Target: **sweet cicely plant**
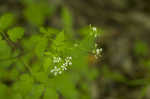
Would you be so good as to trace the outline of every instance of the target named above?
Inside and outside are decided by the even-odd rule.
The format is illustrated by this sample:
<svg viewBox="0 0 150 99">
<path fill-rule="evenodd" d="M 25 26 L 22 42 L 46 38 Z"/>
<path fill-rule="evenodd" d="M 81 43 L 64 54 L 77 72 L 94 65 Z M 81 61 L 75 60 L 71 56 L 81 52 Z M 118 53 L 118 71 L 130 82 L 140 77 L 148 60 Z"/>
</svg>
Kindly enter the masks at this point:
<svg viewBox="0 0 150 99">
<path fill-rule="evenodd" d="M 90 92 L 89 85 L 90 81 L 96 78 L 98 74 L 98 70 L 96 68 L 92 68 L 89 63 L 89 56 L 93 56 L 96 61 L 101 57 L 102 49 L 97 45 L 96 41 L 100 33 L 99 29 L 95 27 L 89 26 L 80 30 L 75 33 L 70 33 L 49 27 L 37 27 L 30 30 L 26 27 L 20 26 L 15 24 L 15 17 L 11 14 L 6 14 L 0 17 L 0 23 L 0 80 L 1 78 L 0 87 L 0 92 L 7 93 L 8 89 L 10 95 L 0 96 L 9 99 L 40 99 L 56 99 L 61 96 L 67 99 L 80 99 L 80 97 L 87 96 L 86 99 L 87 99 Z M 79 84 L 79 88 L 75 87 Z M 82 94 L 83 91 L 86 95 Z"/>
</svg>

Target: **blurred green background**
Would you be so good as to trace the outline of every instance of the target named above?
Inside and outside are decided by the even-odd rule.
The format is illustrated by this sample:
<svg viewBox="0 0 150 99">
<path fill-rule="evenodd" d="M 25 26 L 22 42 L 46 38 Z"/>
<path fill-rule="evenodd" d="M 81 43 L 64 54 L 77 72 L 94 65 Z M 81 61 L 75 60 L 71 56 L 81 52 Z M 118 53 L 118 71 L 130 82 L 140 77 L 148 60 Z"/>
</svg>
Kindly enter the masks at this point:
<svg viewBox="0 0 150 99">
<path fill-rule="evenodd" d="M 49 91 L 44 91 L 46 95 L 43 96 L 44 87 L 37 84 L 33 86 L 31 83 L 34 83 L 29 75 L 23 75 L 25 71 L 19 62 L 16 63 L 8 58 L 10 55 L 15 56 L 19 51 L 17 50 L 12 53 L 12 52 L 8 45 L 3 41 L 0 42 L 0 99 L 67 99 L 150 99 L 150 38 L 150 28 L 150 1 L 146 0 L 0 0 L 0 16 L 6 14 L 4 18 L 1 18 L 0 25 L 1 29 L 0 30 L 4 30 L 8 25 L 12 26 L 23 26 L 26 30 L 25 37 L 36 34 L 37 30 L 41 27 L 54 27 L 49 29 L 49 31 L 56 32 L 59 31 L 53 28 L 63 29 L 69 34 L 70 33 L 76 34 L 77 30 L 86 26 L 90 24 L 97 27 L 101 30 L 102 34 L 97 41 L 99 46 L 103 48 L 103 55 L 101 59 L 95 60 L 90 60 L 89 63 L 94 68 L 93 71 L 89 69 L 83 68 L 84 70 L 77 68 L 77 72 L 73 72 L 71 76 L 66 75 L 62 78 L 53 79 L 57 81 L 52 81 L 51 86 L 58 87 L 63 91 L 61 92 L 54 91 L 52 88 L 46 89 Z M 32 39 L 26 39 L 21 42 L 28 51 L 35 47 L 32 45 L 39 43 L 38 40 L 44 40 L 37 36 L 33 36 Z M 35 64 L 33 61 L 32 65 L 41 65 L 37 61 Z M 17 48 L 22 49 L 19 44 L 16 43 Z M 31 55 L 26 55 L 26 62 Z M 36 75 L 40 78 L 40 76 L 44 79 L 41 72 L 41 74 Z M 17 72 L 14 66 L 16 66 L 18 71 L 21 71 L 21 73 Z M 22 92 L 22 94 L 16 92 L 16 89 Z M 31 91 L 29 95 L 25 96 L 28 91 Z M 10 38 L 14 41 L 16 41 L 15 37 Z M 21 34 L 16 37 L 20 38 Z M 37 49 L 41 48 L 40 44 Z M 21 28 L 19 32 L 23 32 Z M 0 40 L 3 38 L 0 35 Z M 13 12 L 13 15 L 9 14 Z M 25 81 L 27 83 L 21 83 Z M 28 49 L 29 45 L 31 48 Z M 37 53 L 40 52 L 38 49 Z M 63 84 L 58 84 L 61 82 Z M 15 50 L 15 47 L 12 49 Z M 34 68 L 35 70 L 38 68 Z"/>
</svg>

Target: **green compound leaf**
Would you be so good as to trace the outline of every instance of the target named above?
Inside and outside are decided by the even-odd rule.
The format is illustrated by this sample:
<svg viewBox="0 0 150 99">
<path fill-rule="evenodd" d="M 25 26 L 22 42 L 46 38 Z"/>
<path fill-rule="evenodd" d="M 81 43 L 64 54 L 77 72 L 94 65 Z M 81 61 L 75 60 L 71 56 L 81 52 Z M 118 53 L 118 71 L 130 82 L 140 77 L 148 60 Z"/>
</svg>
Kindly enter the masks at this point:
<svg viewBox="0 0 150 99">
<path fill-rule="evenodd" d="M 59 33 L 53 43 L 56 45 L 60 45 L 64 42 L 65 38 L 64 31 L 63 31 Z"/>
<path fill-rule="evenodd" d="M 42 95 L 44 91 L 44 85 L 40 84 L 34 84 L 32 87 L 31 91 L 29 93 L 25 98 L 26 99 L 40 99 L 40 98 Z"/>
<path fill-rule="evenodd" d="M 14 15 L 10 14 L 11 13 L 8 13 L 4 14 L 4 15 L 0 17 L 0 31 L 2 31 L 6 29 L 11 26 L 14 22 Z"/>
<path fill-rule="evenodd" d="M 21 39 L 24 34 L 24 29 L 21 27 L 16 27 L 14 28 L 13 28 L 9 30 L 7 31 L 9 32 L 7 32 L 10 39 L 11 40 L 14 42 L 17 42 L 18 39 Z"/>
<path fill-rule="evenodd" d="M 34 72 L 34 75 L 37 81 L 42 83 L 46 82 L 48 78 L 46 77 L 48 77 L 47 74 L 48 73 L 42 72 Z"/>
<path fill-rule="evenodd" d="M 72 26 L 73 28 L 73 20 L 72 15 L 68 8 L 64 7 L 62 10 L 62 14 L 61 12 L 62 16 L 62 21 L 64 28 L 67 33 L 72 34 L 70 32 L 74 31 L 73 30 Z"/>
<path fill-rule="evenodd" d="M 45 71 L 48 71 L 48 69 L 52 63 L 52 58 L 48 57 L 46 57 L 45 59 L 44 57 L 43 67 Z"/>
<path fill-rule="evenodd" d="M 49 37 L 50 40 L 52 40 L 51 37 L 52 39 L 55 35 L 56 34 L 60 32 L 60 31 L 54 28 L 49 28 L 51 27 L 46 28 L 42 27 L 38 30 L 43 34 L 44 34 L 45 37 Z"/>
<path fill-rule="evenodd" d="M 8 97 L 7 93 L 8 89 L 6 85 L 2 83 L 0 83 L 0 98 L 4 99 L 8 98 Z"/>
<path fill-rule="evenodd" d="M 76 89 L 73 81 L 72 80 L 72 76 L 69 75 L 69 74 L 65 74 L 61 76 L 56 79 L 57 88 L 62 94 L 65 98 L 66 99 L 78 99 L 78 93 Z"/>
<path fill-rule="evenodd" d="M 20 76 L 20 80 L 18 82 L 14 83 L 14 87 L 13 85 L 14 90 L 19 92 L 23 95 L 25 95 L 29 94 L 29 93 L 33 87 L 34 83 L 34 82 L 33 78 L 29 75 L 28 74 L 24 74 Z"/>
<path fill-rule="evenodd" d="M 26 8 L 24 10 L 24 15 L 27 20 L 28 21 L 30 21 L 28 22 L 35 26 L 39 26 L 43 25 L 46 18 L 46 17 L 52 13 L 53 13 L 54 7 L 53 6 L 49 6 L 49 4 L 45 3 L 41 3 L 43 2 L 39 3 L 34 3 L 28 4 Z"/>
<path fill-rule="evenodd" d="M 11 60 L 9 60 L 6 59 L 9 59 L 11 56 L 11 49 L 7 43 L 6 41 L 2 40 L 0 40 L 0 61 L 1 59 L 0 64 L 1 66 L 0 67 L 4 67 L 2 66 L 6 67 L 10 65 L 11 64 Z M 7 61 L 3 61 L 6 60 L 8 60 Z"/>
<path fill-rule="evenodd" d="M 44 95 L 44 99 L 58 99 L 58 95 L 55 89 L 47 87 L 46 90 L 45 94 Z"/>
<path fill-rule="evenodd" d="M 65 31 L 61 32 L 56 36 L 55 41 L 54 39 L 52 44 L 53 45 L 51 45 L 54 50 L 57 50 L 55 49 L 59 50 L 58 49 L 61 50 L 63 49 L 64 45 L 65 37 L 64 32 Z"/>
<path fill-rule="evenodd" d="M 40 39 L 38 40 L 36 45 L 35 48 L 35 52 L 36 54 L 39 58 L 43 56 L 46 48 L 48 44 L 48 42 L 47 38 L 41 37 L 42 38 L 38 38 Z"/>
</svg>

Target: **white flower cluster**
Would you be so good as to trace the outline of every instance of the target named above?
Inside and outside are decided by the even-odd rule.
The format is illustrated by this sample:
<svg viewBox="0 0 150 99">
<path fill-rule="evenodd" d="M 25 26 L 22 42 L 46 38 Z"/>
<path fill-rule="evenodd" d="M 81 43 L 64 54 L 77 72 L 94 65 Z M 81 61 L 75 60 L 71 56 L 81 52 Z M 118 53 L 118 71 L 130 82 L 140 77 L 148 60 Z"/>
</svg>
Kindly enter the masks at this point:
<svg viewBox="0 0 150 99">
<path fill-rule="evenodd" d="M 97 44 L 95 44 L 95 49 L 92 51 L 96 59 L 98 59 L 98 57 L 101 57 L 102 49 L 103 48 L 97 48 Z"/>
<path fill-rule="evenodd" d="M 97 35 L 97 28 L 95 27 L 91 27 L 92 31 L 90 35 L 95 37 L 96 39 Z"/>
<path fill-rule="evenodd" d="M 67 70 L 68 66 L 71 66 L 72 64 L 72 57 L 66 57 L 63 62 L 62 58 L 61 60 L 61 57 L 54 57 L 53 59 L 53 63 L 56 65 L 57 63 L 57 66 L 55 66 L 54 67 L 50 72 L 54 74 L 54 76 L 57 76 L 58 74 L 62 74 L 63 71 Z"/>
</svg>

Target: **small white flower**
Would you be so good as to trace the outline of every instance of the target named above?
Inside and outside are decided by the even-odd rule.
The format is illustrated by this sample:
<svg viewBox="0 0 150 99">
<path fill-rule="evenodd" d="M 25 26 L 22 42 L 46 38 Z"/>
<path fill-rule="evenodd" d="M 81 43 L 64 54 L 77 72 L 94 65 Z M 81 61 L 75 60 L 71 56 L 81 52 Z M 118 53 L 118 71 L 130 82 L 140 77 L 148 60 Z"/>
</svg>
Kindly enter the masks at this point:
<svg viewBox="0 0 150 99">
<path fill-rule="evenodd" d="M 93 31 L 97 31 L 97 28 L 95 27 L 92 28 Z"/>
<path fill-rule="evenodd" d="M 96 27 L 91 27 L 91 31 L 92 30 L 90 34 L 90 35 L 95 37 L 95 39 L 98 35 L 98 33 L 96 32 L 98 32 Z"/>
<path fill-rule="evenodd" d="M 59 71 L 59 74 L 62 74 L 62 71 Z"/>
<path fill-rule="evenodd" d="M 95 58 L 98 59 L 98 57 L 100 57 L 102 52 L 102 48 L 97 48 L 93 50 L 92 53 L 93 53 Z"/>
<path fill-rule="evenodd" d="M 54 72 L 53 68 L 50 72 L 53 73 Z"/>
<path fill-rule="evenodd" d="M 78 47 L 78 44 L 76 43 L 75 42 L 74 47 Z"/>
<path fill-rule="evenodd" d="M 100 48 L 100 52 L 104 51 L 102 50 L 104 49 Z"/>
<path fill-rule="evenodd" d="M 96 49 L 96 53 L 97 55 L 100 54 L 100 49 Z"/>
<path fill-rule="evenodd" d="M 55 66 L 54 69 L 57 69 L 57 66 Z"/>
<path fill-rule="evenodd" d="M 69 65 L 72 65 L 72 62 L 69 62 Z"/>
<path fill-rule="evenodd" d="M 69 59 L 72 60 L 72 57 L 70 55 Z"/>
<path fill-rule="evenodd" d="M 67 70 L 67 68 L 64 68 L 64 70 Z"/>
<path fill-rule="evenodd" d="M 102 52 L 102 48 L 98 49 L 96 49 L 96 54 L 98 55 Z"/>
</svg>

